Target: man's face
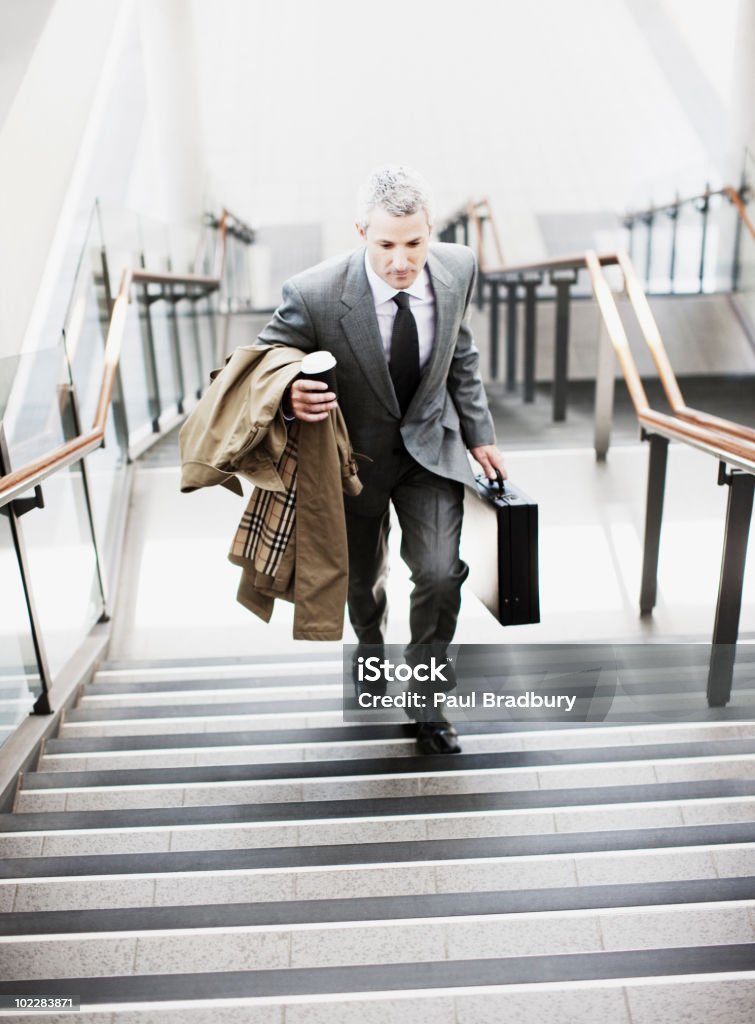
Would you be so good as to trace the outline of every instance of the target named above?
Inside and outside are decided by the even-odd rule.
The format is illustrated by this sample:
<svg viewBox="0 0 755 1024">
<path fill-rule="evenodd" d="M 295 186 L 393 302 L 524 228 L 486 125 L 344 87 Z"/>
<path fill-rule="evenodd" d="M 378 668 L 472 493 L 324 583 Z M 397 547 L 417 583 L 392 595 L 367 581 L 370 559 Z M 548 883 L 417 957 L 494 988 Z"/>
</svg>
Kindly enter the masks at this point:
<svg viewBox="0 0 755 1024">
<path fill-rule="evenodd" d="M 371 212 L 367 228 L 357 225 L 360 236 L 365 239 L 370 265 L 378 276 L 397 290 L 406 289 L 414 282 L 426 263 L 430 232 L 426 210 L 422 210 L 410 215 L 394 216 L 382 208 L 376 207 Z"/>
</svg>

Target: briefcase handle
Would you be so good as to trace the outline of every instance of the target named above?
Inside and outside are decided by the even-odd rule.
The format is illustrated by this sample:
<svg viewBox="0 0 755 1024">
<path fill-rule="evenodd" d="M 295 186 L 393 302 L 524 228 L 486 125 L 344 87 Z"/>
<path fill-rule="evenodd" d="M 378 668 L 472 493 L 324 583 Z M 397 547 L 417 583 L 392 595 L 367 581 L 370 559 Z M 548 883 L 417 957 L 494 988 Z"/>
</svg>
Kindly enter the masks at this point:
<svg viewBox="0 0 755 1024">
<path fill-rule="evenodd" d="M 494 481 L 489 481 L 491 488 L 497 484 L 502 495 L 505 494 L 505 481 L 500 471 L 497 467 L 495 468 L 496 480 Z"/>
</svg>

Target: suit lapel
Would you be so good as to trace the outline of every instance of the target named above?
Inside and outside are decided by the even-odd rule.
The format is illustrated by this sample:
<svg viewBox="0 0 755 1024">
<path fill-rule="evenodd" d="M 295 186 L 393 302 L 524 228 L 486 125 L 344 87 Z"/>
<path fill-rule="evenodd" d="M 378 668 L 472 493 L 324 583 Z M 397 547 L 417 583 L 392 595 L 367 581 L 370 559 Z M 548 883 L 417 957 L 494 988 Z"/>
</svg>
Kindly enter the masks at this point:
<svg viewBox="0 0 755 1024">
<path fill-rule="evenodd" d="M 356 249 L 351 258 L 342 295 L 342 301 L 351 308 L 341 319 L 341 323 L 352 350 L 375 394 L 392 414 L 399 415 L 400 411 L 389 372 L 377 320 L 372 292 L 364 268 L 364 249 Z"/>
<path fill-rule="evenodd" d="M 408 415 L 422 406 L 427 395 L 435 390 L 439 384 L 439 370 L 443 363 L 443 354 L 451 339 L 450 330 L 458 304 L 458 296 L 453 288 L 453 280 L 445 268 L 433 253 L 429 251 L 427 265 L 435 302 L 435 335 L 430 358 L 425 368 L 418 388 L 407 411 Z"/>
</svg>

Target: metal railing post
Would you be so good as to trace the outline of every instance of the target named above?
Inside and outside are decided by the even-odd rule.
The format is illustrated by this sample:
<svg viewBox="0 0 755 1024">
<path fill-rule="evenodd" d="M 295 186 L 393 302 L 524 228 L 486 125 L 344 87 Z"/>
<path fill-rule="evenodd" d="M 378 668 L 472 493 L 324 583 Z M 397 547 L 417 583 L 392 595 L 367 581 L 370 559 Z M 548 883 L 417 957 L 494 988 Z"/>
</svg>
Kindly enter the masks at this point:
<svg viewBox="0 0 755 1024">
<path fill-rule="evenodd" d="M 147 391 L 148 406 L 153 432 L 159 433 L 160 427 L 160 419 L 162 411 L 154 339 L 151 322 L 149 285 L 145 283 L 138 288 L 141 307 L 142 343 Z"/>
<path fill-rule="evenodd" d="M 110 622 L 108 592 L 103 565 L 91 497 L 92 492 L 86 456 L 71 467 L 71 471 L 80 468 L 87 518 L 95 561 L 95 568 L 101 603 L 101 612 L 98 619 L 100 623 Z M 62 400 L 61 418 L 65 440 L 71 440 L 82 433 L 82 425 L 78 401 L 74 384 L 70 383 L 60 388 L 63 393 Z"/>
<path fill-rule="evenodd" d="M 523 282 L 525 291 L 525 335 L 524 358 L 524 402 L 529 403 L 534 402 L 535 392 L 536 343 L 537 301 L 537 288 L 542 281 L 542 274 L 538 272 L 524 274 Z"/>
<path fill-rule="evenodd" d="M 709 184 L 706 184 L 706 192 L 702 199 L 698 208 L 702 216 L 702 231 L 700 257 L 699 272 L 699 293 L 702 294 L 704 290 L 704 277 L 707 236 L 708 219 L 710 206 Z"/>
<path fill-rule="evenodd" d="M 597 358 L 594 409 L 594 445 L 597 461 L 605 461 L 609 449 L 613 414 L 615 384 L 614 369 L 614 353 L 612 344 L 602 316 L 600 316 L 597 349 Z"/>
<path fill-rule="evenodd" d="M 644 215 L 642 219 L 646 226 L 647 231 L 646 240 L 645 271 L 645 281 L 648 288 L 650 287 L 651 268 L 652 256 L 652 236 L 654 217 L 654 213 L 650 212 Z"/>
<path fill-rule="evenodd" d="M 511 392 L 516 389 L 517 359 L 517 322 L 518 318 L 517 295 L 519 280 L 519 274 L 504 275 L 504 283 L 506 290 L 506 306 L 507 310 L 506 325 L 506 389 Z"/>
<path fill-rule="evenodd" d="M 577 279 L 577 271 L 551 271 L 550 281 L 556 288 L 556 312 L 554 354 L 553 389 L 553 419 L 556 423 L 566 419 L 570 310 L 570 289 Z"/>
<path fill-rule="evenodd" d="M 17 559 L 30 627 L 31 638 L 40 679 L 41 691 L 33 706 L 33 715 L 52 714 L 53 710 L 48 696 L 52 686 L 52 679 L 45 649 L 41 625 L 31 589 L 29 564 L 22 531 L 19 527 L 20 516 L 35 507 L 44 508 L 44 502 L 41 487 L 35 487 L 35 499 L 15 499 L 4 505 L 0 511 L 8 518 L 13 546 Z M 10 472 L 11 467 L 9 452 L 3 427 L 0 422 L 0 477 Z"/>
<path fill-rule="evenodd" d="M 479 214 L 477 220 L 479 227 L 479 240 L 478 238 L 479 250 L 477 255 L 478 263 L 477 294 L 476 298 L 478 310 L 482 310 L 484 306 L 484 265 L 483 261 L 484 245 L 484 230 L 485 218 L 484 214 Z"/>
<path fill-rule="evenodd" d="M 722 462 L 719 466 L 719 485 L 727 484 L 729 488 L 720 580 L 716 609 L 707 690 L 708 705 L 712 707 L 723 707 L 730 700 L 739 626 L 748 538 L 752 514 L 755 478 L 752 474 L 734 470 L 728 473 Z"/>
<path fill-rule="evenodd" d="M 640 612 L 643 616 L 651 614 L 657 599 L 657 575 L 665 489 L 669 438 L 643 431 L 642 436 L 650 444 L 646 504 L 646 509 L 641 589 L 640 594 Z"/>
<path fill-rule="evenodd" d="M 676 251 L 678 224 L 680 208 L 678 193 L 676 205 L 670 207 L 667 213 L 672 222 L 672 228 L 671 249 L 669 275 L 670 291 L 673 295 L 675 288 Z"/>
<path fill-rule="evenodd" d="M 497 279 L 490 279 L 489 284 L 489 299 L 490 303 L 489 316 L 489 371 L 491 380 L 497 380 L 499 372 L 499 285 Z"/>
</svg>

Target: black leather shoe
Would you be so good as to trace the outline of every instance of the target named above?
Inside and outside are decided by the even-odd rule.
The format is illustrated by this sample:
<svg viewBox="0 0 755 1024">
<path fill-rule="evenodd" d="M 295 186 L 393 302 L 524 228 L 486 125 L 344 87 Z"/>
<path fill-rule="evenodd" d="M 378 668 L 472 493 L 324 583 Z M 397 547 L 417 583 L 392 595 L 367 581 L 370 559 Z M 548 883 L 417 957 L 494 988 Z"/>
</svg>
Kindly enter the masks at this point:
<svg viewBox="0 0 755 1024">
<path fill-rule="evenodd" d="M 416 742 L 419 752 L 424 755 L 453 754 L 461 752 L 461 747 L 458 741 L 458 734 L 454 726 L 450 722 L 443 721 L 441 722 L 422 722 L 418 723 Z"/>
</svg>

